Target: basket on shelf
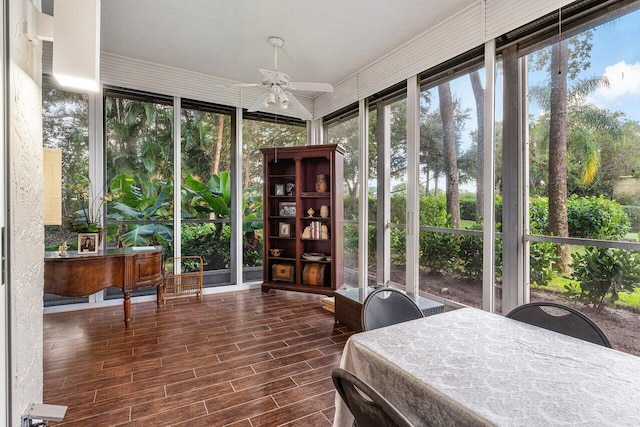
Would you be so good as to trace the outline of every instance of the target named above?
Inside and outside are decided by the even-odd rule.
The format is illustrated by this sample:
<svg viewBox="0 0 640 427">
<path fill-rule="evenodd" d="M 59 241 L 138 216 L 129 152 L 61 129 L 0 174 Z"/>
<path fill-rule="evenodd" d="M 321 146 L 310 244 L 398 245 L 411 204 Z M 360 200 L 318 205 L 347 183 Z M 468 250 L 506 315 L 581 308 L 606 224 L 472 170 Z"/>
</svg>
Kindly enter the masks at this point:
<svg viewBox="0 0 640 427">
<path fill-rule="evenodd" d="M 165 266 L 163 270 L 163 285 L 161 293 L 161 299 L 164 305 L 167 299 L 192 295 L 196 295 L 200 301 L 203 297 L 203 259 L 199 256 L 186 256 L 182 257 L 167 258 L 165 261 Z M 196 271 L 180 273 L 181 265 L 185 260 L 196 260 L 198 268 Z M 167 268 L 168 265 L 172 265 L 171 269 Z"/>
</svg>

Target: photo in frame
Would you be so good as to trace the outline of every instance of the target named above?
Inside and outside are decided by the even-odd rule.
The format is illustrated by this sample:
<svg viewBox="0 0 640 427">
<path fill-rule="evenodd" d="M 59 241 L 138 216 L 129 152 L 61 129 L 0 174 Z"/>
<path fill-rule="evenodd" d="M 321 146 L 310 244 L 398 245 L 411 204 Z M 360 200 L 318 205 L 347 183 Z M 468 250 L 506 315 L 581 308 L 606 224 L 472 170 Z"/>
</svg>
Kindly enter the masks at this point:
<svg viewBox="0 0 640 427">
<path fill-rule="evenodd" d="M 94 254 L 98 253 L 98 233 L 78 233 L 78 254 Z"/>
<path fill-rule="evenodd" d="M 291 237 L 291 233 L 290 224 L 285 222 L 280 222 L 279 225 L 279 237 Z"/>
<path fill-rule="evenodd" d="M 295 196 L 295 183 L 292 181 L 290 181 L 285 184 L 285 195 L 288 196 Z"/>
<path fill-rule="evenodd" d="M 283 184 L 275 184 L 274 193 L 277 196 L 284 196 L 285 194 L 285 185 Z"/>
<path fill-rule="evenodd" d="M 279 207 L 279 212 L 280 216 L 292 217 L 296 216 L 296 203 L 294 202 L 280 202 Z"/>
</svg>

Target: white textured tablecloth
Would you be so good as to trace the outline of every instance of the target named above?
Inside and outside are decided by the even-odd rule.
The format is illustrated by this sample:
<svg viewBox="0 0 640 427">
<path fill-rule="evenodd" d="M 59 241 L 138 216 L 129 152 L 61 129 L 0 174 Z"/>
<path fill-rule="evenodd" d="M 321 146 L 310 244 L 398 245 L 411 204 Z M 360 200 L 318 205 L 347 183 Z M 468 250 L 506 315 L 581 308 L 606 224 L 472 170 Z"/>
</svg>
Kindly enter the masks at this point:
<svg viewBox="0 0 640 427">
<path fill-rule="evenodd" d="M 368 382 L 392 403 L 415 425 L 456 425 L 547 426 L 551 425 L 582 426 L 640 426 L 640 358 L 472 308 L 466 308 L 354 335 L 348 340 L 343 353 L 341 366 Z M 352 426 L 352 417 L 337 394 L 334 426 Z"/>
</svg>

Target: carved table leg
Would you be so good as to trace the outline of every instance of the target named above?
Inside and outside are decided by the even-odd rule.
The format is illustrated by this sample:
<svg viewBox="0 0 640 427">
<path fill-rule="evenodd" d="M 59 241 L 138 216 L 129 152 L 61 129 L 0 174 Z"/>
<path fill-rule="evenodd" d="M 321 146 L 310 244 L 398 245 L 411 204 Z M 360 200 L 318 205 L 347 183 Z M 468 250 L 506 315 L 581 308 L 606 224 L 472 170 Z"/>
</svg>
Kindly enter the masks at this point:
<svg viewBox="0 0 640 427">
<path fill-rule="evenodd" d="M 124 315 L 125 327 L 129 327 L 130 315 L 130 306 L 131 308 L 130 293 L 128 292 L 124 292 Z"/>
</svg>

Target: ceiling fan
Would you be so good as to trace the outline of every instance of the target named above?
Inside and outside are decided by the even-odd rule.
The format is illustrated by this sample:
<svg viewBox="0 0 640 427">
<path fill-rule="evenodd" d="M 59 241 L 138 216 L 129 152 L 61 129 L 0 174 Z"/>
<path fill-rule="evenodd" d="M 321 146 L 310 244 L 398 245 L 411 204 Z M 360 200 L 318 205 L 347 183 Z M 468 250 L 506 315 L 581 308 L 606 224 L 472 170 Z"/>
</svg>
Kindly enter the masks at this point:
<svg viewBox="0 0 640 427">
<path fill-rule="evenodd" d="M 274 48 L 274 70 L 260 69 L 259 70 L 263 77 L 262 82 L 253 84 L 247 83 L 234 84 L 233 86 L 248 87 L 262 87 L 266 89 L 251 106 L 247 111 L 252 112 L 271 107 L 286 109 L 291 108 L 302 120 L 311 120 L 312 116 L 306 108 L 289 92 L 297 90 L 304 91 L 333 92 L 333 86 L 327 83 L 291 82 L 288 75 L 278 70 L 278 64 L 277 60 L 278 48 L 281 48 L 284 42 L 282 38 L 278 37 L 269 37 L 268 41 Z"/>
</svg>

